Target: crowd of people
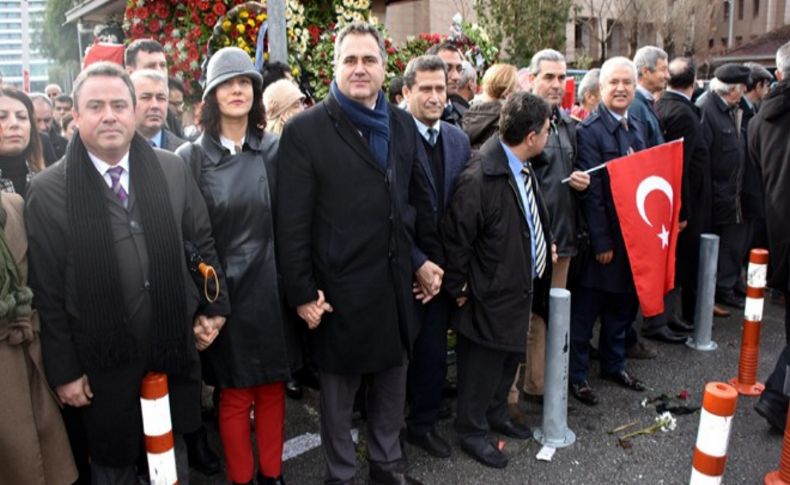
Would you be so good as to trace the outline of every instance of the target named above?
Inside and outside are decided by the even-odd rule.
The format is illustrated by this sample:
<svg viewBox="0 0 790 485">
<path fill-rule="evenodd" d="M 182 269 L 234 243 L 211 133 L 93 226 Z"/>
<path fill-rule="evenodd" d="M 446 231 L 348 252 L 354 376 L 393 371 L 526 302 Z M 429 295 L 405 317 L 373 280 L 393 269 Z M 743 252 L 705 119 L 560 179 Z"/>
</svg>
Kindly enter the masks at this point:
<svg viewBox="0 0 790 485">
<path fill-rule="evenodd" d="M 335 40 L 333 80 L 326 100 L 310 100 L 293 80 L 287 65 L 270 63 L 259 73 L 244 50 L 222 48 L 209 59 L 200 104 L 188 107 L 184 84 L 167 76 L 166 52 L 155 40 L 136 40 L 125 49 L 125 66 L 100 61 L 83 68 L 68 95 L 52 84 L 42 93 L 26 94 L 10 86 L 0 86 L 0 370 L 6 385 L 1 402 L 0 437 L 0 475 L 1 483 L 134 484 L 147 475 L 139 391 L 141 379 L 150 371 L 167 373 L 178 482 L 188 483 L 190 467 L 209 475 L 219 473 L 222 464 L 209 445 L 201 409 L 215 407 L 227 480 L 233 483 L 282 484 L 286 397 L 301 398 L 306 381 L 320 389 L 320 425 L 326 484 L 352 484 L 358 469 L 351 418 L 358 409 L 366 421 L 370 482 L 376 484 L 420 483 L 404 470 L 404 442 L 443 460 L 453 453 L 450 437 L 438 434 L 437 421 L 454 413 L 443 398 L 454 390 L 447 385 L 448 330 L 456 336 L 457 380 L 454 429 L 461 451 L 487 467 L 506 468 L 509 457 L 490 440 L 491 432 L 524 441 L 532 436 L 529 426 L 508 408 L 509 395 L 542 403 L 550 287 L 572 289 L 569 386 L 572 396 L 585 405 L 606 404 L 589 375 L 591 355 L 600 359 L 600 376 L 639 393 L 647 386 L 626 367 L 627 359 L 655 359 L 659 347 L 647 342 L 682 343 L 693 328 L 700 234 L 714 231 L 720 238 L 715 314 L 723 317 L 744 306 L 743 268 L 749 247 L 770 246 L 770 286 L 788 294 L 790 271 L 787 170 L 790 165 L 790 42 L 778 49 L 774 74 L 759 65 L 726 64 L 717 68 L 706 89 L 701 89 L 692 58 L 671 58 L 657 46 L 642 46 L 632 59 L 613 56 L 581 79 L 573 109 L 563 109 L 568 64 L 560 51 L 539 50 L 524 69 L 502 62 L 479 74 L 455 44 L 445 42 L 414 58 L 384 93 L 387 54 L 377 28 L 359 21 L 342 28 Z M 637 324 L 639 302 L 606 171 L 586 172 L 610 160 L 680 138 L 684 140 L 676 289 L 667 294 L 664 313 Z M 772 426 L 784 430 L 786 348 L 756 409 Z M 205 287 L 195 260 L 216 268 L 215 295 Z M 592 342 L 595 323 L 600 322 L 599 340 Z"/>
</svg>

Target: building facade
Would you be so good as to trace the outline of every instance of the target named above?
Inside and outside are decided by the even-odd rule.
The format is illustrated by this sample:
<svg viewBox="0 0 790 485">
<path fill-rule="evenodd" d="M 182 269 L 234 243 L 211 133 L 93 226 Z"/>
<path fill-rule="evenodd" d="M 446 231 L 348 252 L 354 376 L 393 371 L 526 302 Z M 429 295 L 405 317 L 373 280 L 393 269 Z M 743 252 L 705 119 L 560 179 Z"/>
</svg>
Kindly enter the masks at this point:
<svg viewBox="0 0 790 485">
<path fill-rule="evenodd" d="M 43 91 L 48 81 L 48 72 L 51 62 L 35 48 L 35 39 L 40 31 L 44 19 L 46 0 L 0 0 L 0 73 L 2 77 L 3 83 L 14 85 L 20 88 L 24 87 L 25 71 L 29 77 L 30 91 Z"/>
</svg>

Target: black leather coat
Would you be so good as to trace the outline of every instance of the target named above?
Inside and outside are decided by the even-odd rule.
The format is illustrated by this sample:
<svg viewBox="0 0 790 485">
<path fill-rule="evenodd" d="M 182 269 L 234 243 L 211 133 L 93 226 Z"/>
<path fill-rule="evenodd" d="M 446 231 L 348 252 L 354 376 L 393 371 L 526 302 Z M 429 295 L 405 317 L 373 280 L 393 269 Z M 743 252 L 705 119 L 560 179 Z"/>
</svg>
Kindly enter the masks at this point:
<svg viewBox="0 0 790 485">
<path fill-rule="evenodd" d="M 579 195 L 568 184 L 561 182 L 573 171 L 577 153 L 576 130 L 575 123 L 564 113 L 558 110 L 557 121 L 552 125 L 549 138 L 542 154 L 535 158 L 532 163 L 548 210 L 551 222 L 551 229 L 557 245 L 558 256 L 565 257 L 575 256 L 577 252 L 578 200 Z"/>
<path fill-rule="evenodd" d="M 274 234 L 274 209 L 276 178 L 274 159 L 278 144 L 277 136 L 267 133 L 262 138 L 251 130 L 246 137 L 242 153 L 233 155 L 211 136 L 204 134 L 192 143 L 181 146 L 177 152 L 189 165 L 208 207 L 216 249 L 226 277 L 231 303 L 232 313 L 216 340 L 202 355 L 205 382 L 221 387 L 249 387 L 289 379 L 291 367 L 298 363 L 295 327 L 292 320 L 286 317 L 284 304 L 279 287 Z"/>
</svg>

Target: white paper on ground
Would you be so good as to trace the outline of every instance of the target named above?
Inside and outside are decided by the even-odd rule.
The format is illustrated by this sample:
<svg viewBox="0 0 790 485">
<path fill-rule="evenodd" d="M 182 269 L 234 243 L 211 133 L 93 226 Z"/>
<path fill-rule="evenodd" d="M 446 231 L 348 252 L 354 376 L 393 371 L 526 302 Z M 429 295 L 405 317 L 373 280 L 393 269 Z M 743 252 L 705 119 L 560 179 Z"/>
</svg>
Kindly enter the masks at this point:
<svg viewBox="0 0 790 485">
<path fill-rule="evenodd" d="M 550 462 L 556 450 L 557 449 L 549 446 L 543 446 L 540 450 L 536 456 L 538 460 Z"/>
</svg>

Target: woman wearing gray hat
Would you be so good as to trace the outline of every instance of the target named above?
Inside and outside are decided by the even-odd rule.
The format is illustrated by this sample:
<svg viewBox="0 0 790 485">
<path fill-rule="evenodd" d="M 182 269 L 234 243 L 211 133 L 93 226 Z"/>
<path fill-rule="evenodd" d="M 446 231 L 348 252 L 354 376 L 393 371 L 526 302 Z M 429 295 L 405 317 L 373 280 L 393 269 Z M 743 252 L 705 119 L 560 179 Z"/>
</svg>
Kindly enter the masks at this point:
<svg viewBox="0 0 790 485">
<path fill-rule="evenodd" d="M 200 123 L 204 132 L 194 143 L 182 145 L 177 152 L 190 166 L 208 207 L 217 251 L 227 278 L 232 314 L 212 345 L 202 352 L 205 382 L 219 388 L 219 429 L 226 462 L 228 479 L 234 483 L 252 483 L 255 468 L 250 433 L 250 407 L 254 410 L 259 469 L 257 484 L 282 484 L 282 460 L 285 406 L 284 383 L 289 377 L 298 348 L 289 344 L 295 341 L 293 326 L 287 323 L 279 287 L 274 244 L 274 197 L 276 182 L 273 162 L 279 138 L 263 131 L 264 119 L 261 88 L 262 78 L 253 66 L 250 57 L 241 49 L 230 47 L 221 49 L 212 56 L 208 64 Z"/>
</svg>

